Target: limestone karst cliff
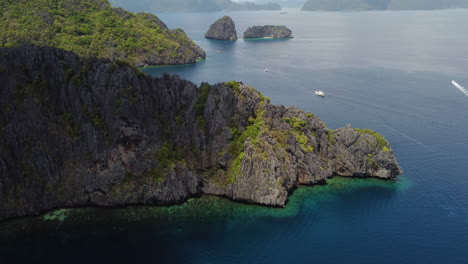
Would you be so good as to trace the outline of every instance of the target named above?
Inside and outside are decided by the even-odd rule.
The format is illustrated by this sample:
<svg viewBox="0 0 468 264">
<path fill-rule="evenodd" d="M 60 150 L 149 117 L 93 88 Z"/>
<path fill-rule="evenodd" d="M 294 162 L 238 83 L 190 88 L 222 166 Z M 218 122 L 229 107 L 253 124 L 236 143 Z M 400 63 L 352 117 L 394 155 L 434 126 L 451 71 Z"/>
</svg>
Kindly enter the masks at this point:
<svg viewBox="0 0 468 264">
<path fill-rule="evenodd" d="M 46 210 L 59 207 L 96 205 L 103 206 L 115 206 L 137 204 L 174 204 L 201 193 L 221 195 L 236 200 L 274 206 L 285 206 L 289 194 L 298 185 L 324 183 L 326 179 L 335 175 L 355 177 L 379 177 L 385 179 L 393 179 L 402 172 L 387 141 L 380 135 L 370 130 L 360 130 L 347 127 L 333 131 L 328 129 L 317 116 L 294 107 L 289 108 L 270 104 L 269 99 L 250 87 L 235 81 L 211 85 L 204 83 L 199 87 L 176 76 L 153 78 L 126 64 L 103 59 L 81 58 L 72 52 L 59 49 L 28 45 L 15 48 L 0 49 L 0 152 L 0 219 L 18 216 L 34 215 Z"/>
</svg>

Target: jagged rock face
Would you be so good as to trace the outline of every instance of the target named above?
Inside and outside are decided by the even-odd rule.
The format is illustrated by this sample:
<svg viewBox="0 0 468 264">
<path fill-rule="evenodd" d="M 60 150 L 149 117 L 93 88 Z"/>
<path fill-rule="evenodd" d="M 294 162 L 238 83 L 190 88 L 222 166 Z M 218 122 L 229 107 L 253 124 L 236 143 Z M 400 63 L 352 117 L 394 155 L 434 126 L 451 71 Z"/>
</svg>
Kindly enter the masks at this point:
<svg viewBox="0 0 468 264">
<path fill-rule="evenodd" d="M 205 35 L 206 38 L 220 40 L 237 40 L 237 34 L 234 21 L 228 16 L 224 16 L 224 17 L 214 22 L 210 27 L 208 31 Z"/>
<path fill-rule="evenodd" d="M 192 196 L 203 193 L 221 195 L 236 200 L 275 206 L 285 206 L 288 194 L 298 185 L 322 183 L 334 175 L 394 179 L 401 171 L 386 141 L 376 137 L 370 132 L 349 127 L 333 131 L 327 129 L 318 117 L 295 108 L 271 105 L 268 99 L 252 88 L 236 82 L 212 85 L 203 84 L 198 88 L 192 83 L 171 75 L 153 79 L 130 66 L 117 64 L 108 60 L 82 59 L 73 53 L 59 49 L 25 46 L 11 49 L 0 49 L 0 172 L 0 219 L 17 216 L 33 215 L 55 207 L 92 205 L 111 206 L 138 204 L 171 204 L 181 202 Z"/>
<path fill-rule="evenodd" d="M 248 28 L 244 33 L 244 38 L 291 38 L 292 36 L 292 31 L 288 28 L 285 26 L 279 26 L 267 25 L 265 26 L 253 26 Z"/>
</svg>

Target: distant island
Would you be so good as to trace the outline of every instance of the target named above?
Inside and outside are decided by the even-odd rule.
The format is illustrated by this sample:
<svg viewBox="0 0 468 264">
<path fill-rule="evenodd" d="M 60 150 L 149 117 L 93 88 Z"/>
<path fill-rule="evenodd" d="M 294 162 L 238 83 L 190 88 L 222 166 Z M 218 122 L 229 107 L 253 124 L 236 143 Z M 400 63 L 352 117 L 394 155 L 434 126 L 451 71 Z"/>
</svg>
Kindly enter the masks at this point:
<svg viewBox="0 0 468 264">
<path fill-rule="evenodd" d="M 110 0 L 111 5 L 121 7 L 134 12 L 148 11 L 155 12 L 192 12 L 215 11 L 237 11 L 260 10 L 281 10 L 281 5 L 271 3 L 261 4 L 256 4 L 247 2 L 245 3 L 239 3 L 228 0 L 139 0 L 135 1 L 121 0 Z"/>
<path fill-rule="evenodd" d="M 263 26 L 254 26 L 250 27 L 244 32 L 243 37 L 246 38 L 273 38 L 271 39 L 278 38 L 292 38 L 292 31 L 288 28 L 285 26 L 280 26 L 267 25 Z"/>
<path fill-rule="evenodd" d="M 428 10 L 439 9 L 462 8 L 468 8 L 468 0 L 308 0 L 303 6 L 302 10 L 307 11 L 354 11 L 377 10 Z"/>
<path fill-rule="evenodd" d="M 303 6 L 306 1 L 307 0 L 249 0 L 249 2 L 255 4 L 259 5 L 271 3 L 280 5 L 283 8 L 299 8 Z"/>
<path fill-rule="evenodd" d="M 107 0 L 95 0 L 67 1 L 51 0 L 49 1 L 13 1 L 2 7 L 3 14 L 0 18 L 0 47 L 13 47 L 28 43 L 44 46 L 55 47 L 73 51 L 77 54 L 86 57 L 94 57 L 125 61 L 135 66 L 175 64 L 188 64 L 195 63 L 197 59 L 205 59 L 205 52 L 199 47 L 180 29 L 170 29 L 155 15 L 144 13 L 133 14 L 121 8 L 112 8 Z"/>
</svg>

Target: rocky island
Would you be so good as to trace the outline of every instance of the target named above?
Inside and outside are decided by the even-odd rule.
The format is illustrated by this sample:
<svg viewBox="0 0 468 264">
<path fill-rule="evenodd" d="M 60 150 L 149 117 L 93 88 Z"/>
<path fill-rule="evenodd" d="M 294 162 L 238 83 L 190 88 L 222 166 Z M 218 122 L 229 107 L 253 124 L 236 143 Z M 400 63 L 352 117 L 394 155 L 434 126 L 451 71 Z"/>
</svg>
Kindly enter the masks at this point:
<svg viewBox="0 0 468 264">
<path fill-rule="evenodd" d="M 246 38 L 292 38 L 292 31 L 288 28 L 285 26 L 280 26 L 266 25 L 264 26 L 254 26 L 250 27 L 244 32 L 243 37 Z"/>
<path fill-rule="evenodd" d="M 388 143 L 381 135 L 369 129 L 355 129 L 350 126 L 332 131 L 315 115 L 296 108 L 272 105 L 267 97 L 250 87 L 239 82 L 195 85 L 176 76 L 150 77 L 125 62 L 77 56 L 74 52 L 56 48 L 28 45 L 19 47 L 0 49 L 0 182 L 0 219 L 37 214 L 58 207 L 89 206 L 117 206 L 137 204 L 167 205 L 182 202 L 191 197 L 201 194 L 223 195 L 233 200 L 272 206 L 285 206 L 289 194 L 299 185 L 324 184 L 327 179 L 336 175 L 350 177 L 378 177 L 384 179 L 394 179 L 402 172 Z"/>
<path fill-rule="evenodd" d="M 135 66 L 178 64 L 191 64 L 205 57 L 205 52 L 198 46 L 180 29 L 169 29 L 159 18 L 154 15 L 146 13 L 133 14 L 121 8 L 112 8 L 107 0 L 51 0 L 49 1 L 11 1 L 0 8 L 3 14 L 0 18 L 0 47 L 12 47 L 26 43 L 30 43 L 41 46 L 50 46 L 74 51 L 79 56 L 104 58 L 116 61 L 126 61 Z"/>
<path fill-rule="evenodd" d="M 237 32 L 235 28 L 235 24 L 233 20 L 228 16 L 224 16 L 224 17 L 219 19 L 213 23 L 210 27 L 208 31 L 205 35 L 205 38 L 220 40 L 237 40 Z"/>
</svg>

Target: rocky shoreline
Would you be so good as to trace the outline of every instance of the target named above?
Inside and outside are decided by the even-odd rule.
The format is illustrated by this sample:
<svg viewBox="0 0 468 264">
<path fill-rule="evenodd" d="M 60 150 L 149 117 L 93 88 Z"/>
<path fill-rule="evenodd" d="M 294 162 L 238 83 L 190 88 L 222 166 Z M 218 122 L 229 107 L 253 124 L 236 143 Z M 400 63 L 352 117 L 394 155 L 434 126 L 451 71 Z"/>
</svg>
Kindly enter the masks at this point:
<svg viewBox="0 0 468 264">
<path fill-rule="evenodd" d="M 233 200 L 272 206 L 285 206 L 289 194 L 299 185 L 323 184 L 325 180 L 335 175 L 349 177 L 376 177 L 384 179 L 395 179 L 401 170 L 387 141 L 375 131 L 355 129 L 350 126 L 335 130 L 328 129 L 318 117 L 294 107 L 289 108 L 270 104 L 268 99 L 251 87 L 235 81 L 211 85 L 204 83 L 199 87 L 176 76 L 153 78 L 126 63 L 92 58 L 81 58 L 73 53 L 59 49 L 28 45 L 17 48 L 0 49 L 0 110 L 0 219 L 38 214 L 52 208 L 83 206 L 168 205 L 182 202 L 200 194 L 223 195 Z"/>
</svg>

